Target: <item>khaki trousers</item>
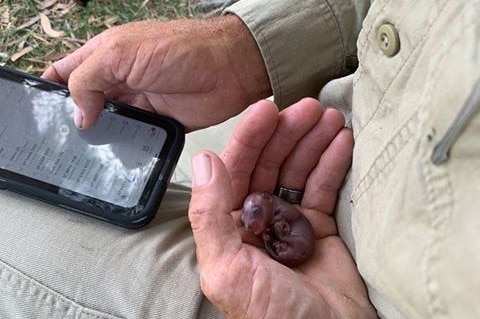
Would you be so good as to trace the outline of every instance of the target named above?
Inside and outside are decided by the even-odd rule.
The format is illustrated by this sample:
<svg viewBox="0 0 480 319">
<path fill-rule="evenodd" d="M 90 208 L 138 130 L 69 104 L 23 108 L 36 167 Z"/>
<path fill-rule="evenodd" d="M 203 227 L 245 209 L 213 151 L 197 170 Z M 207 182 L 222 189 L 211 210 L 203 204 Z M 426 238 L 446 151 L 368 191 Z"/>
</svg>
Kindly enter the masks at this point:
<svg viewBox="0 0 480 319">
<path fill-rule="evenodd" d="M 187 216 L 187 210 L 190 197 L 190 158 L 198 150 L 207 148 L 220 152 L 228 139 L 232 128 L 240 116 L 217 127 L 188 135 L 185 148 L 170 185 L 155 219 L 146 228 L 139 230 L 127 230 L 21 196 L 4 191 L 0 192 L 0 319 L 112 319 L 116 318 L 145 319 L 222 318 L 201 293 L 195 255 L 195 248 Z"/>
<path fill-rule="evenodd" d="M 479 116 L 471 115 L 468 122 L 459 124 L 458 118 L 474 97 L 480 76 L 480 1 L 406 1 L 375 0 L 365 21 L 358 42 L 359 68 L 353 78 L 336 81 L 321 96 L 331 96 L 332 105 L 352 105 L 352 122 L 355 138 L 355 150 L 350 182 L 341 194 L 337 221 L 340 233 L 350 248 L 369 290 L 372 301 L 383 318 L 480 318 L 480 307 L 477 299 L 480 292 L 480 248 L 478 237 L 480 230 L 480 173 Z M 186 214 L 190 191 L 184 186 L 172 184 L 154 222 L 141 231 L 129 231 L 5 192 L 0 192 L 0 318 L 218 318 L 217 314 L 200 292 L 195 261 L 194 246 Z M 189 157 L 195 148 L 222 149 L 224 141 L 218 138 L 228 134 L 199 132 L 186 152 L 173 179 L 186 186 L 189 181 Z M 384 56 L 378 46 L 376 32 L 387 20 L 399 30 L 401 44 L 399 53 L 393 57 Z M 461 134 L 448 145 L 448 159 L 441 164 L 432 160 L 432 155 L 453 126 L 461 125 Z M 233 121 L 222 127 L 228 133 Z M 204 138 L 202 134 L 213 134 L 214 138 Z"/>
</svg>

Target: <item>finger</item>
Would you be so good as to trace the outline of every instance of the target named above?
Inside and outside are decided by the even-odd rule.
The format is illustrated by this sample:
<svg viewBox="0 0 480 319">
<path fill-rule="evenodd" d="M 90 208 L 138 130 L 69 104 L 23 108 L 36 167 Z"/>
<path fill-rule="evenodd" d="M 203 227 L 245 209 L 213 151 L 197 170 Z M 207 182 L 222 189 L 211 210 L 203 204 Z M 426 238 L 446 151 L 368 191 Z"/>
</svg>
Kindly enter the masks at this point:
<svg viewBox="0 0 480 319">
<path fill-rule="evenodd" d="M 323 109 L 317 100 L 310 98 L 306 98 L 294 104 L 285 110 L 281 112 L 278 124 L 275 132 L 261 154 L 252 177 L 250 191 L 266 191 L 273 192 L 278 176 L 282 164 L 298 142 L 317 122 L 323 113 Z"/>
<path fill-rule="evenodd" d="M 42 78 L 52 81 L 60 83 L 67 84 L 71 73 L 87 58 L 92 54 L 97 47 L 101 45 L 103 38 L 111 31 L 107 30 L 91 39 L 79 49 L 70 54 L 66 57 L 60 60 L 55 62 L 49 67 L 45 71 L 42 75 Z"/>
<path fill-rule="evenodd" d="M 95 121 L 103 107 L 105 99 L 102 92 L 89 92 L 85 95 L 86 82 L 90 85 L 95 85 L 102 79 L 98 78 L 92 78 L 96 81 L 78 79 L 69 84 L 72 73 L 80 68 L 79 74 L 85 73 L 85 67 L 84 62 L 87 60 L 92 61 L 91 56 L 96 54 L 103 41 L 104 37 L 113 31 L 108 30 L 91 39 L 82 47 L 63 59 L 56 62 L 49 67 L 42 75 L 43 78 L 59 83 L 68 84 L 72 97 L 77 107 L 74 110 L 74 117 L 76 126 L 81 129 L 87 129 L 91 127 Z M 96 63 L 89 62 L 94 65 L 90 67 L 99 67 L 100 64 L 111 60 L 101 58 Z"/>
<path fill-rule="evenodd" d="M 80 65 L 71 73 L 68 85 L 72 97 L 77 107 L 75 115 L 75 123 L 79 129 L 88 129 L 94 124 L 105 103 L 105 96 L 104 92 L 107 91 L 122 81 L 114 74 L 119 71 L 115 68 L 113 59 L 105 59 L 104 56 L 114 56 L 108 47 L 101 47 L 92 54 Z"/>
<path fill-rule="evenodd" d="M 322 155 L 316 167 L 309 176 L 307 180 L 304 196 L 301 205 L 302 208 L 310 209 L 330 214 L 333 212 L 336 202 L 337 194 L 343 182 L 345 176 L 351 164 L 353 149 L 353 136 L 351 130 L 344 128 L 337 135 Z"/>
<path fill-rule="evenodd" d="M 192 196 L 189 208 L 189 218 L 193 232 L 194 238 L 197 248 L 197 256 L 200 267 L 207 266 L 215 263 L 221 258 L 233 254 L 241 248 L 241 240 L 240 236 L 236 230 L 234 222 L 230 214 L 232 212 L 233 200 L 233 194 L 228 172 L 218 156 L 210 152 L 200 152 L 194 156 L 192 161 L 193 173 L 193 179 Z"/>
<path fill-rule="evenodd" d="M 304 190 L 307 177 L 317 164 L 322 154 L 336 135 L 344 126 L 345 121 L 343 115 L 337 109 L 326 109 L 319 120 L 315 125 L 296 145 L 294 149 L 290 154 L 281 167 L 280 173 L 277 184 L 290 189 L 299 190 Z"/>
<path fill-rule="evenodd" d="M 63 84 L 67 84 L 68 80 L 68 77 L 65 79 L 61 76 L 55 65 L 56 62 L 55 62 L 46 69 L 41 76 L 43 78 L 54 82 Z"/>
<path fill-rule="evenodd" d="M 276 106 L 273 102 L 266 100 L 262 100 L 252 105 L 244 117 L 238 125 L 224 151 L 222 152 L 221 157 L 231 177 L 234 196 L 234 207 L 239 209 L 243 200 L 247 195 L 249 189 L 252 172 L 253 172 L 260 154 L 275 130 L 278 119 L 278 110 Z"/>
<path fill-rule="evenodd" d="M 313 209 L 300 208 L 302 213 L 309 221 L 314 231 L 314 235 L 316 239 L 321 239 L 325 238 L 329 236 L 334 236 L 338 234 L 336 223 L 334 219 L 331 215 L 328 215 Z"/>
</svg>

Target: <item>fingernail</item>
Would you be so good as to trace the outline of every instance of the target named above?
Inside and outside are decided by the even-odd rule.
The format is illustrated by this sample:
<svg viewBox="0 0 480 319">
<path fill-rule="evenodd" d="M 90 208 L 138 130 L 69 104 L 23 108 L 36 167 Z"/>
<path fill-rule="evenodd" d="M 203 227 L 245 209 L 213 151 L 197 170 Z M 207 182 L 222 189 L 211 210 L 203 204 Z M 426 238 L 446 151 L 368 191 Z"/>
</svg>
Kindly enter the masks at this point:
<svg viewBox="0 0 480 319">
<path fill-rule="evenodd" d="M 75 125 L 78 129 L 82 129 L 83 125 L 83 116 L 82 112 L 79 108 L 75 106 L 74 109 L 74 121 Z"/>
<path fill-rule="evenodd" d="M 192 160 L 193 174 L 193 186 L 201 186 L 208 183 L 210 181 L 212 174 L 212 167 L 211 160 L 210 156 L 204 153 L 201 153 L 194 156 Z"/>
</svg>

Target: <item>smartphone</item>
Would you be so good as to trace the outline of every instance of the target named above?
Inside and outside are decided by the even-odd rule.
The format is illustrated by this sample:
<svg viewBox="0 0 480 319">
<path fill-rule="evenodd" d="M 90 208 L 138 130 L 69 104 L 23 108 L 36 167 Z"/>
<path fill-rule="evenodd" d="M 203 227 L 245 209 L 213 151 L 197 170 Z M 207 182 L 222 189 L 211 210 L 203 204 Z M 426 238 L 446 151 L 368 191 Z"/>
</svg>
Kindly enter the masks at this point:
<svg viewBox="0 0 480 319">
<path fill-rule="evenodd" d="M 94 126 L 88 130 L 80 130 L 75 127 L 73 119 L 74 102 L 65 86 L 47 81 L 15 70 L 0 67 L 0 188 L 35 198 L 66 209 L 91 216 L 126 228 L 136 228 L 144 226 L 155 216 L 183 147 L 185 134 L 183 126 L 175 120 L 112 101 L 107 101 Z"/>
</svg>

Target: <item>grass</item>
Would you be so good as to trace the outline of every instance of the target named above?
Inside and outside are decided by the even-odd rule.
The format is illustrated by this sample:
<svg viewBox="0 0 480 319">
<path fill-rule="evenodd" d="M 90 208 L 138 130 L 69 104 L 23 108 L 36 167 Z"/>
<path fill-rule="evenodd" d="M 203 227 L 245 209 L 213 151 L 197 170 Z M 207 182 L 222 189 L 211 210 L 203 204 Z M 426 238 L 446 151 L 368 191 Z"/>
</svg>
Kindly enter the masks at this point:
<svg viewBox="0 0 480 319">
<path fill-rule="evenodd" d="M 41 74 L 48 65 L 78 48 L 93 36 L 110 27 L 133 21 L 149 19 L 165 20 L 195 16 L 194 5 L 195 0 L 91 0 L 85 8 L 73 0 L 0 0 L 0 65 L 4 65 L 34 74 Z"/>
</svg>

